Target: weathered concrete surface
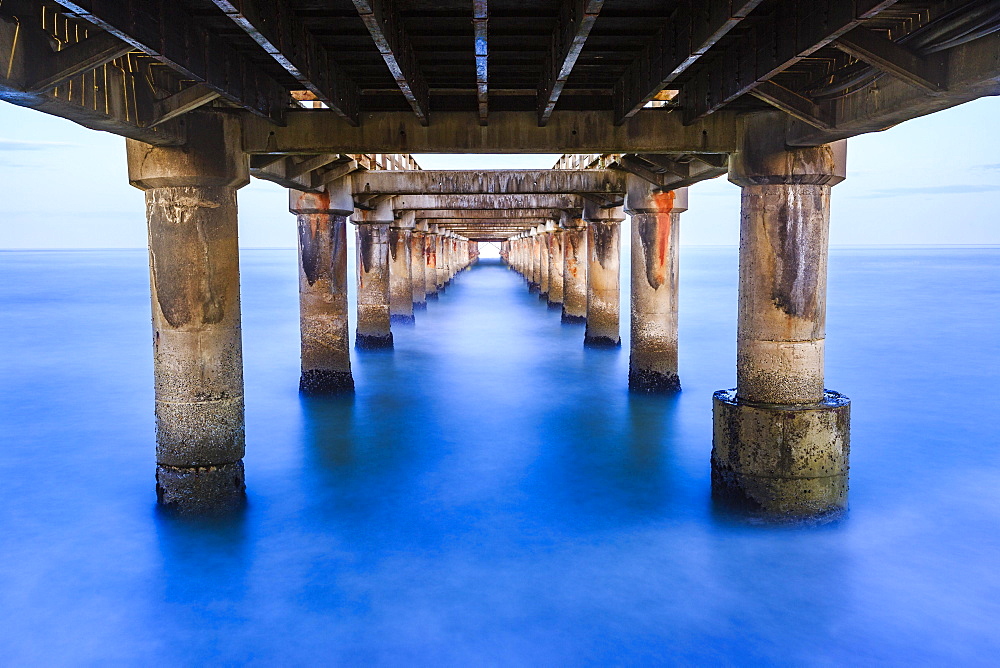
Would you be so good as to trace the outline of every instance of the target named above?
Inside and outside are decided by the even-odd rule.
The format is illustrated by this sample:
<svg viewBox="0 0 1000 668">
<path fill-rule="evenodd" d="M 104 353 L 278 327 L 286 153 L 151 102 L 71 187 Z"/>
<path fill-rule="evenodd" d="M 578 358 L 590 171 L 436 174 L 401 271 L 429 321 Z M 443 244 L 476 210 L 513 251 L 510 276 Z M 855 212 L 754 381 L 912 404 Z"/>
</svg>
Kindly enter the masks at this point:
<svg viewBox="0 0 1000 668">
<path fill-rule="evenodd" d="M 580 224 L 567 227 L 563 235 L 564 265 L 564 294 L 562 316 L 562 322 L 585 322 L 587 315 L 587 270 L 589 263 L 589 256 L 587 248 L 587 232 L 582 220 L 576 219 L 568 222 Z"/>
<path fill-rule="evenodd" d="M 530 246 L 530 259 L 531 265 L 528 280 L 530 292 L 538 292 L 540 289 L 540 277 L 541 255 L 539 235 L 537 229 L 531 229 L 529 240 Z"/>
<path fill-rule="evenodd" d="M 411 245 L 412 241 L 411 230 L 403 227 L 390 226 L 389 233 L 390 269 L 390 318 L 393 322 L 408 323 L 414 322 L 413 301 Z"/>
<path fill-rule="evenodd" d="M 737 399 L 735 390 L 720 390 L 713 396 L 714 426 L 712 461 L 713 495 L 726 501 L 745 504 L 770 516 L 809 517 L 836 515 L 847 508 L 850 437 L 850 400 L 835 392 L 827 391 L 820 402 L 802 405 L 775 406 L 744 403 Z"/>
<path fill-rule="evenodd" d="M 439 291 L 447 285 L 448 281 L 448 269 L 449 259 L 448 254 L 447 231 L 441 230 L 436 237 L 436 246 L 437 244 L 436 259 L 437 263 L 436 267 L 436 283 Z"/>
<path fill-rule="evenodd" d="M 544 226 L 540 226 L 540 230 L 537 238 L 539 246 L 538 290 L 540 297 L 547 297 L 549 290 L 549 261 L 550 257 L 549 252 L 549 233 Z"/>
<path fill-rule="evenodd" d="M 687 188 L 664 192 L 655 191 L 644 182 L 633 184 L 630 179 L 629 195 L 626 201 L 626 209 L 631 215 L 631 301 L 629 383 L 630 390 L 640 392 L 675 392 L 681 390 L 678 369 L 678 307 L 680 214 L 687 209 Z"/>
<path fill-rule="evenodd" d="M 730 160 L 730 180 L 742 187 L 737 376 L 736 393 L 717 394 L 715 420 L 716 445 L 712 463 L 718 488 L 738 491 L 762 510 L 793 516 L 824 514 L 846 506 L 848 439 L 847 399 L 824 388 L 825 309 L 830 187 L 844 179 L 846 146 L 832 145 L 788 151 L 774 128 L 785 121 L 779 114 L 764 113 L 747 116 L 743 125 L 744 145 Z"/>
<path fill-rule="evenodd" d="M 229 148 L 238 145 L 238 127 L 226 118 L 207 118 L 196 134 L 203 143 L 182 148 L 156 148 L 128 139 L 127 148 L 130 183 L 145 190 L 149 245 L 154 358 L 157 478 L 157 497 L 163 506 L 182 512 L 198 512 L 232 508 L 243 503 L 244 493 L 242 459 L 245 448 L 236 189 L 249 181 L 247 158 Z"/>
<path fill-rule="evenodd" d="M 354 385 L 350 362 L 347 275 L 347 213 L 340 209 L 331 209 L 329 193 L 312 193 L 290 190 L 290 211 L 297 214 L 298 235 L 301 360 L 300 392 L 313 395 L 353 391 Z"/>
<path fill-rule="evenodd" d="M 357 220 L 358 289 L 357 296 L 358 319 L 356 335 L 356 348 L 361 349 L 384 349 L 393 347 L 393 339 L 390 322 L 389 291 L 389 223 L 362 223 Z"/>
<path fill-rule="evenodd" d="M 440 195 L 495 194 L 504 195 L 564 193 L 625 194 L 625 173 L 617 170 L 562 170 L 546 169 L 542 170 L 421 170 L 395 171 L 379 170 L 354 172 L 351 176 L 354 193 L 368 195 Z"/>
<path fill-rule="evenodd" d="M 439 244 L 437 229 L 436 225 L 430 225 L 425 240 L 425 298 L 430 299 L 436 299 L 438 290 L 437 283 L 437 252 Z"/>
<path fill-rule="evenodd" d="M 589 257 L 587 275 L 587 320 L 584 344 L 591 347 L 620 347 L 620 223 L 625 217 L 621 207 L 599 209 L 588 202 L 583 213 L 587 224 L 587 245 Z"/>
<path fill-rule="evenodd" d="M 549 241 L 548 252 L 549 283 L 548 300 L 549 304 L 561 306 L 564 299 L 564 262 L 563 239 L 564 231 L 558 227 L 549 231 L 548 236 Z"/>
<path fill-rule="evenodd" d="M 412 290 L 412 301 L 414 309 L 426 308 L 426 250 L 425 246 L 427 235 L 426 231 L 418 228 L 412 232 L 411 243 L 411 268 Z"/>
</svg>

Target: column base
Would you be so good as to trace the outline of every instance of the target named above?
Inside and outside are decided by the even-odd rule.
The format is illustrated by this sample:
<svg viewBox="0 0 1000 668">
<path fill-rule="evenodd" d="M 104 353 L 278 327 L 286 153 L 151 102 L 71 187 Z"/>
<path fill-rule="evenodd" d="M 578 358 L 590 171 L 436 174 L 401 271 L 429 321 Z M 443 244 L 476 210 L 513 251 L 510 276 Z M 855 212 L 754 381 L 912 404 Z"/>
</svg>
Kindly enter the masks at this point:
<svg viewBox="0 0 1000 668">
<path fill-rule="evenodd" d="M 584 346 L 592 348 L 602 348 L 606 349 L 611 348 L 618 348 L 621 346 L 621 342 L 620 338 L 616 339 L 604 336 L 593 336 L 585 335 L 584 342 Z"/>
<path fill-rule="evenodd" d="M 540 288 L 539 284 L 534 283 L 530 282 L 528 284 L 528 288 L 530 293 L 535 293 L 539 292 Z"/>
<path fill-rule="evenodd" d="M 434 292 L 427 293 L 426 297 L 426 301 L 434 301 L 438 300 L 438 295 L 436 291 Z"/>
<path fill-rule="evenodd" d="M 567 314 L 564 307 L 561 317 L 561 322 L 565 323 L 580 324 L 586 324 L 586 316 L 579 316 Z"/>
<path fill-rule="evenodd" d="M 356 348 L 359 350 L 370 350 L 393 349 L 393 337 L 391 333 L 387 335 L 367 335 L 358 333 L 356 336 Z"/>
<path fill-rule="evenodd" d="M 404 315 L 400 314 L 398 315 L 390 315 L 390 322 L 392 323 L 411 324 L 415 323 L 415 317 L 412 315 Z"/>
<path fill-rule="evenodd" d="M 245 476 L 243 462 L 241 460 L 233 463 L 200 467 L 179 467 L 157 464 L 156 477 L 156 490 L 158 503 L 163 510 L 173 513 L 187 515 L 206 515 L 226 513 L 238 510 L 245 505 Z"/>
<path fill-rule="evenodd" d="M 666 394 L 679 392 L 681 388 L 679 377 L 676 373 L 663 372 L 630 366 L 629 373 L 629 389 L 634 392 L 655 394 L 659 393 Z"/>
<path fill-rule="evenodd" d="M 735 390 L 720 390 L 713 395 L 714 430 L 712 460 L 712 481 L 713 499 L 771 519 L 798 519 L 826 520 L 836 518 L 847 509 L 850 427 L 850 399 L 836 392 L 826 390 L 824 400 L 816 404 L 800 405 L 753 404 L 737 399 Z"/>
<path fill-rule="evenodd" d="M 415 302 L 413 304 L 413 308 L 416 310 L 425 310 L 427 307 L 426 301 L 421 300 L 423 301 Z"/>
<path fill-rule="evenodd" d="M 312 395 L 327 395 L 354 391 L 354 383 L 352 373 L 348 371 L 339 371 L 323 369 L 312 369 L 302 371 L 300 378 L 299 390 L 301 394 Z"/>
</svg>

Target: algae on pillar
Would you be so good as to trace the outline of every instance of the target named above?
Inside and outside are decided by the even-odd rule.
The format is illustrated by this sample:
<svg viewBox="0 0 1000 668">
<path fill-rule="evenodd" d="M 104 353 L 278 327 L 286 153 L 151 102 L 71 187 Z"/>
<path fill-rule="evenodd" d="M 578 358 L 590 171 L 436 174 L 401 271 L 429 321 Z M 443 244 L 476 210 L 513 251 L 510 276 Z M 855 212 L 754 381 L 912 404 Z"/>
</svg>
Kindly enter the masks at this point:
<svg viewBox="0 0 1000 668">
<path fill-rule="evenodd" d="M 620 313 L 620 223 L 625 217 L 622 207 L 600 207 L 588 200 L 585 204 L 584 217 L 587 223 L 587 246 L 589 259 L 587 273 L 587 321 L 584 344 L 591 347 L 617 347 L 621 344 L 619 327 Z"/>
<path fill-rule="evenodd" d="M 387 198 L 380 201 L 372 211 L 358 211 L 353 218 L 357 232 L 357 262 L 358 284 L 357 300 L 358 316 L 356 339 L 356 347 L 360 349 L 381 349 L 394 347 L 390 323 L 389 282 L 389 227 L 394 221 L 391 199 Z"/>
<path fill-rule="evenodd" d="M 409 323 L 414 322 L 413 306 L 412 261 L 411 255 L 412 231 L 414 224 L 414 211 L 403 211 L 389 228 L 390 274 L 390 318 L 392 322 Z"/>
<path fill-rule="evenodd" d="M 588 261 L 586 224 L 582 219 L 579 211 L 568 211 L 563 213 L 560 225 L 564 228 L 563 239 L 563 299 L 562 322 L 581 323 L 586 321 L 587 309 L 587 275 Z"/>
<path fill-rule="evenodd" d="M 290 211 L 297 215 L 298 239 L 301 364 L 300 391 L 305 394 L 327 394 L 354 390 L 350 360 L 347 277 L 347 218 L 354 209 L 348 184 L 336 182 L 328 185 L 326 191 L 317 194 L 290 189 Z"/>
<path fill-rule="evenodd" d="M 629 389 L 641 392 L 672 392 L 680 390 L 678 367 L 678 284 L 680 214 L 687 209 L 688 195 L 687 188 L 661 192 L 645 180 L 629 175 L 626 210 L 631 215 L 631 304 Z"/>
<path fill-rule="evenodd" d="M 769 515 L 796 517 L 822 517 L 838 514 L 847 505 L 850 401 L 839 393 L 824 389 L 824 354 L 828 236 L 831 187 L 845 178 L 846 142 L 786 151 L 783 132 L 784 120 L 779 114 L 759 113 L 742 119 L 740 148 L 730 159 L 730 181 L 742 187 L 737 370 L 737 388 L 714 393 L 713 490 L 718 497 L 742 502 Z"/>
<path fill-rule="evenodd" d="M 156 493 L 161 506 L 175 511 L 196 513 L 227 510 L 241 506 L 245 497 L 243 457 L 245 448 L 244 409 L 236 190 L 249 182 L 249 159 L 241 152 L 240 125 L 235 116 L 195 111 L 186 117 L 189 139 L 184 147 L 157 147 L 127 139 L 129 183 L 145 191 L 148 230 L 153 337 L 156 434 Z"/>
<path fill-rule="evenodd" d="M 420 221 L 414 228 L 411 239 L 411 270 L 413 307 L 417 309 L 426 308 L 426 272 L 425 247 L 427 228 L 426 222 Z"/>
</svg>

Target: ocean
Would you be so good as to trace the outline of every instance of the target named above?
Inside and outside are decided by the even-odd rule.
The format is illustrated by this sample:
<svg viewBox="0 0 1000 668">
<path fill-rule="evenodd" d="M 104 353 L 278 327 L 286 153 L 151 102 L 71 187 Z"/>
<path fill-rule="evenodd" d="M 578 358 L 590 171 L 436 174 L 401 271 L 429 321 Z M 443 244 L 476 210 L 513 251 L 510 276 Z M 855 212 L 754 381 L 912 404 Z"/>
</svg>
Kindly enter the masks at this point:
<svg viewBox="0 0 1000 668">
<path fill-rule="evenodd" d="M 843 520 L 822 526 L 776 526 L 750 522 L 714 506 L 710 496 L 711 394 L 735 383 L 736 249 L 689 247 L 681 258 L 681 393 L 675 397 L 634 396 L 628 393 L 627 263 L 623 263 L 622 349 L 584 350 L 582 325 L 567 325 L 498 260 L 485 259 L 453 282 L 411 325 L 394 325 L 395 351 L 354 353 L 355 395 L 310 400 L 299 396 L 297 277 L 294 250 L 244 250 L 241 256 L 247 417 L 247 509 L 237 517 L 211 521 L 163 516 L 155 508 L 151 340 L 145 251 L 6 251 L 0 260 L 0 665 L 378 665 L 489 666 L 684 665 L 995 665 L 1000 647 L 1000 451 L 1000 248 L 834 248 L 830 257 L 826 385 L 853 399 L 850 510 Z"/>
</svg>

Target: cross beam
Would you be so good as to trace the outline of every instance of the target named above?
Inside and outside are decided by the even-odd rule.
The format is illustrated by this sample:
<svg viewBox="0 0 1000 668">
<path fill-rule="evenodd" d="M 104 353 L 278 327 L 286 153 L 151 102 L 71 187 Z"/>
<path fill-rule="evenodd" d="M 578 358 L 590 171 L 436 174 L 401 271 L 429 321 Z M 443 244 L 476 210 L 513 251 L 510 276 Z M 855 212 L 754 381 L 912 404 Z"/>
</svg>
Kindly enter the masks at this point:
<svg viewBox="0 0 1000 668">
<path fill-rule="evenodd" d="M 543 194 L 553 193 L 576 194 L 623 194 L 625 190 L 625 173 L 617 170 L 495 170 L 473 171 L 386 171 L 358 172 L 351 175 L 354 196 L 404 195 L 523 194 Z"/>
</svg>

